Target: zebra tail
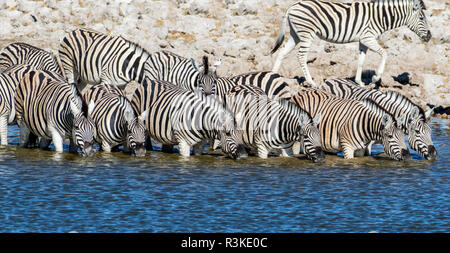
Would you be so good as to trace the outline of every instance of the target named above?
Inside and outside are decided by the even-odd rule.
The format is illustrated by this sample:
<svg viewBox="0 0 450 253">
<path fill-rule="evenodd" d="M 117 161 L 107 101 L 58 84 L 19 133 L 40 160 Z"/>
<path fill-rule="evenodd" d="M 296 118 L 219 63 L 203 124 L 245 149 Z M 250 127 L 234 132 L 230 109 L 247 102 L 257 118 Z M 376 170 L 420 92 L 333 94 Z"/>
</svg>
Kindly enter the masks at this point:
<svg viewBox="0 0 450 253">
<path fill-rule="evenodd" d="M 280 31 L 275 45 L 271 52 L 271 54 L 274 54 L 279 48 L 282 44 L 284 40 L 285 36 L 287 21 L 288 15 L 288 11 L 286 11 L 285 16 L 284 14 L 283 19 L 281 25 L 281 29 Z"/>
</svg>

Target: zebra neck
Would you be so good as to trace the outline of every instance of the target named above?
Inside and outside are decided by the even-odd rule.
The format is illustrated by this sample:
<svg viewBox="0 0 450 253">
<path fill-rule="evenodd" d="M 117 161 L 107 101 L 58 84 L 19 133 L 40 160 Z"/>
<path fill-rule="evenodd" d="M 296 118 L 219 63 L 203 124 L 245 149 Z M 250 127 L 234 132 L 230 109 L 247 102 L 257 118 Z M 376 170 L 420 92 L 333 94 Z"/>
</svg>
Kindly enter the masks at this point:
<svg viewBox="0 0 450 253">
<path fill-rule="evenodd" d="M 381 18 L 377 21 L 376 17 L 374 20 L 378 23 L 381 29 L 380 33 L 404 26 L 407 24 L 407 20 L 409 17 L 409 13 L 410 13 L 408 5 L 408 1 L 399 0 L 397 1 L 379 1 L 375 3 L 374 14 Z"/>
</svg>

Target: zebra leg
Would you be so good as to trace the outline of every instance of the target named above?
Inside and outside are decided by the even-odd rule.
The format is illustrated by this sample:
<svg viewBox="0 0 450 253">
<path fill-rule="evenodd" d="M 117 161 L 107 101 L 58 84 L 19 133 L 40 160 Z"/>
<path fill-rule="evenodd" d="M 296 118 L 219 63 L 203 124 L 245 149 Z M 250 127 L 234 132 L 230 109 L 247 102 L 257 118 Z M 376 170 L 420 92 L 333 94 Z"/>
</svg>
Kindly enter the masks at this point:
<svg viewBox="0 0 450 253">
<path fill-rule="evenodd" d="M 372 83 L 378 82 L 381 78 L 384 71 L 385 63 L 387 58 L 387 54 L 384 50 L 378 43 L 375 38 L 370 37 L 362 40 L 360 41 L 371 50 L 381 55 L 382 59 L 377 71 L 376 75 L 372 77 Z"/>
<path fill-rule="evenodd" d="M 270 150 L 269 150 L 263 145 L 258 145 L 257 151 L 258 153 L 258 157 L 265 159 L 269 158 L 268 157 L 268 153 L 269 155 Z"/>
<path fill-rule="evenodd" d="M 150 136 L 147 136 L 146 143 L 146 149 L 149 151 L 153 151 L 152 143 L 151 140 Z"/>
<path fill-rule="evenodd" d="M 104 141 L 101 143 L 101 146 L 103 151 L 109 153 L 111 152 L 111 148 L 110 144 Z M 125 150 L 125 146 L 126 146 L 125 144 L 124 148 Z"/>
<path fill-rule="evenodd" d="M 281 151 L 280 156 L 281 157 L 290 157 L 288 153 L 289 149 L 290 148 L 284 148 L 279 151 Z"/>
<path fill-rule="evenodd" d="M 343 148 L 344 158 L 345 159 L 350 159 L 354 158 L 354 154 L 355 152 L 354 148 L 350 145 L 346 144 L 341 144 L 342 148 Z"/>
<path fill-rule="evenodd" d="M 163 144 L 162 147 L 162 152 L 165 153 L 173 153 L 173 145 L 169 145 Z"/>
<path fill-rule="evenodd" d="M 9 116 L 5 115 L 0 117 L 0 135 L 1 145 L 3 146 L 8 145 L 7 139 L 8 117 Z"/>
<path fill-rule="evenodd" d="M 299 155 L 300 153 L 300 142 L 296 141 L 295 141 L 292 147 L 293 154 L 295 155 Z"/>
<path fill-rule="evenodd" d="M 202 141 L 197 144 L 193 146 L 193 154 L 196 155 L 202 155 L 206 141 Z"/>
<path fill-rule="evenodd" d="M 296 43 L 293 37 L 291 36 L 290 35 L 288 41 L 283 47 L 278 55 L 272 70 L 272 72 L 278 72 L 282 62 L 285 57 L 295 48 L 296 44 Z"/>
<path fill-rule="evenodd" d="M 364 83 L 362 81 L 362 72 L 363 66 L 365 59 L 368 47 L 366 46 L 360 42 L 359 45 L 359 54 L 357 70 L 355 77 L 355 82 L 359 84 L 362 87 L 364 87 Z"/>
<path fill-rule="evenodd" d="M 55 149 L 56 152 L 63 152 L 63 138 L 54 128 L 50 128 L 50 132 L 51 132 L 52 139 Z"/>
<path fill-rule="evenodd" d="M 20 128 L 20 134 L 19 147 L 26 148 L 28 144 L 29 140 L 30 132 L 29 128 L 25 125 L 21 119 L 20 121 L 19 119 L 18 124 Z"/>
<path fill-rule="evenodd" d="M 180 154 L 185 157 L 189 157 L 190 155 L 190 148 L 191 148 L 189 144 L 186 142 L 182 140 L 183 141 L 179 141 L 179 145 L 178 143 Z"/>
<path fill-rule="evenodd" d="M 365 155 L 367 156 L 371 156 L 371 150 L 372 146 L 374 143 L 374 141 L 371 141 L 367 146 L 365 149 Z"/>
<path fill-rule="evenodd" d="M 309 72 L 307 65 L 307 55 L 312 42 L 312 38 L 310 38 L 300 42 L 300 48 L 298 52 L 298 57 L 301 68 L 305 76 L 306 82 L 310 84 L 312 88 L 319 88 L 319 87 L 313 80 Z"/>
<path fill-rule="evenodd" d="M 42 138 L 40 138 L 39 144 L 39 148 L 42 149 L 48 149 L 49 145 L 50 145 L 51 141 L 50 139 Z"/>
</svg>

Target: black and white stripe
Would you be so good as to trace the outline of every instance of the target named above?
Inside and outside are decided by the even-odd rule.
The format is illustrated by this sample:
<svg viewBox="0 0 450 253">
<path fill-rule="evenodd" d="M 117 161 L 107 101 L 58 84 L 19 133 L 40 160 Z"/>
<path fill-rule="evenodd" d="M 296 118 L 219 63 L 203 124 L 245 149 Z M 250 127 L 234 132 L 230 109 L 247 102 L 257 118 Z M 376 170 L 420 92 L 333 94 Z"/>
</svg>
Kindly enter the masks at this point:
<svg viewBox="0 0 450 253">
<path fill-rule="evenodd" d="M 216 100 L 199 92 L 192 92 L 166 82 L 150 80 L 146 79 L 135 91 L 132 101 L 133 108 L 137 113 L 141 113 L 149 108 L 147 119 L 145 122 L 149 135 L 152 139 L 163 144 L 170 145 L 179 145 L 180 152 L 182 156 L 190 156 L 190 147 L 194 146 L 194 154 L 200 153 L 203 148 L 206 141 L 212 139 L 216 139 L 221 140 L 222 151 L 231 157 L 236 159 L 240 157 L 243 148 L 240 144 L 241 135 L 236 129 L 235 120 L 231 112 L 227 110 Z"/>
<path fill-rule="evenodd" d="M 0 71 L 4 71 L 7 69 L 16 65 L 29 65 L 39 70 L 44 70 L 52 72 L 57 74 L 63 77 L 63 74 L 57 59 L 56 56 L 51 53 L 44 50 L 28 44 L 20 42 L 16 42 L 8 45 L 0 51 Z"/>
<path fill-rule="evenodd" d="M 102 85 L 97 85 L 90 88 L 84 95 L 85 102 L 92 101 L 96 104 L 90 116 L 96 125 L 96 133 L 95 138 L 96 142 L 100 144 L 103 151 L 110 152 L 113 147 L 120 145 L 124 145 L 124 151 L 131 151 L 132 154 L 138 156 L 145 156 L 146 150 L 145 145 L 146 137 L 146 133 L 144 121 L 145 120 L 147 111 L 144 111 L 141 115 L 136 116 L 131 104 L 124 95 L 121 95 L 122 91 L 114 86 L 110 86 L 106 87 Z"/>
<path fill-rule="evenodd" d="M 368 98 L 373 100 L 387 110 L 397 118 L 403 115 L 405 119 L 401 122 L 399 122 L 403 131 L 408 137 L 409 146 L 414 150 L 427 159 L 434 159 L 437 155 L 436 150 L 431 138 L 431 129 L 428 123 L 431 120 L 432 108 L 426 112 L 420 107 L 404 96 L 397 92 L 393 91 L 382 92 L 378 90 L 371 90 L 358 86 L 357 83 L 347 79 L 340 79 L 326 79 L 320 87 L 323 90 L 342 98 L 361 100 Z"/>
<path fill-rule="evenodd" d="M 360 2 L 344 3 L 315 0 L 303 0 L 292 5 L 286 12 L 283 18 L 281 29 L 275 46 L 271 53 L 275 53 L 283 43 L 287 25 L 289 25 L 290 33 L 289 40 L 279 54 L 273 68 L 274 73 L 278 71 L 285 56 L 299 44 L 298 58 L 307 82 L 316 87 L 307 67 L 307 54 L 313 40 L 317 37 L 328 42 L 339 43 L 359 42 L 359 57 L 356 75 L 356 82 L 362 85 L 361 78 L 362 68 L 368 48 L 383 57 L 376 74 L 373 78 L 373 82 L 380 80 L 384 70 L 387 54 L 377 41 L 378 36 L 385 32 L 399 27 L 406 26 L 415 33 L 424 41 L 430 41 L 431 35 L 424 12 L 425 8 L 423 0 L 378 0 L 371 2 Z"/>
<path fill-rule="evenodd" d="M 65 138 L 70 138 L 70 151 L 75 151 L 79 146 L 83 156 L 91 156 L 94 152 L 94 139 L 95 125 L 88 115 L 92 112 L 94 102 L 90 102 L 88 107 L 82 100 L 76 87 L 51 76 L 49 72 L 33 70 L 27 73 L 21 81 L 15 92 L 15 102 L 17 122 L 20 128 L 20 146 L 26 146 L 29 139 L 30 132 L 37 136 L 48 140 L 52 140 L 56 151 L 63 152 L 63 142 Z"/>
<path fill-rule="evenodd" d="M 8 145 L 7 136 L 8 125 L 14 124 L 16 112 L 14 102 L 14 95 L 16 88 L 26 73 L 35 69 L 28 65 L 15 65 L 7 69 L 3 72 L 0 73 L 0 133 L 1 145 Z"/>
<path fill-rule="evenodd" d="M 317 125 L 320 120 L 320 115 L 313 120 L 307 113 L 297 106 L 284 100 L 277 101 L 269 98 L 259 87 L 240 85 L 233 88 L 228 94 L 225 101 L 226 107 L 232 111 L 240 124 L 238 125 L 243 131 L 243 142 L 246 147 L 256 152 L 260 158 L 267 158 L 271 150 L 276 149 L 280 149 L 283 156 L 287 156 L 287 152 L 296 140 L 302 144 L 302 149 L 309 159 L 315 161 L 323 161 L 325 157 L 321 147 L 320 136 Z"/>
<path fill-rule="evenodd" d="M 59 52 L 62 65 L 66 78 L 69 83 L 77 83 L 82 90 L 87 84 L 95 85 L 100 83 L 120 86 L 124 86 L 131 81 L 142 82 L 146 75 L 146 63 L 150 56 L 148 52 L 137 44 L 125 39 L 121 36 L 117 37 L 107 35 L 87 29 L 76 29 L 66 35 L 60 44 Z"/>
<path fill-rule="evenodd" d="M 321 114 L 322 119 L 319 125 L 322 147 L 327 152 L 343 152 L 346 159 L 364 155 L 367 145 L 373 141 L 380 141 L 384 146 L 385 153 L 395 160 L 406 160 L 411 158 L 410 154 L 404 142 L 404 135 L 402 130 L 400 129 L 394 116 L 373 101 L 368 99 L 361 101 L 340 98 L 317 89 L 303 89 L 290 100 L 312 115 Z M 399 121 L 405 120 L 399 117 Z"/>
</svg>

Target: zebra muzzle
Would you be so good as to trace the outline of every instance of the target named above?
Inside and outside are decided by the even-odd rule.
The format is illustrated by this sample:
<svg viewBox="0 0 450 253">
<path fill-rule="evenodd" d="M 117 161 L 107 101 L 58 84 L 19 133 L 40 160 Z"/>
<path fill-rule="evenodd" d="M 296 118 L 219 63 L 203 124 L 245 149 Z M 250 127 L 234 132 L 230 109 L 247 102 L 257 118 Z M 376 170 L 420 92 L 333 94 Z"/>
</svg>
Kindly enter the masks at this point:
<svg viewBox="0 0 450 253">
<path fill-rule="evenodd" d="M 82 148 L 81 147 L 81 152 L 82 156 L 86 157 L 90 157 L 90 156 L 94 155 L 95 151 L 95 150 L 92 143 L 88 142 L 84 142 L 84 144 Z"/>
<path fill-rule="evenodd" d="M 144 143 L 140 144 L 136 144 L 136 148 L 132 152 L 134 156 L 139 157 L 144 157 L 146 154 L 146 147 Z"/>
<path fill-rule="evenodd" d="M 435 159 L 437 156 L 437 152 L 434 145 L 429 145 L 428 147 L 428 151 L 426 155 L 425 156 L 426 159 L 429 160 Z"/>
<path fill-rule="evenodd" d="M 431 41 L 430 40 L 432 36 L 430 30 L 429 32 L 428 30 L 426 35 L 421 37 L 421 39 L 425 42 Z"/>
<path fill-rule="evenodd" d="M 315 147 L 315 154 L 312 158 L 313 162 L 324 162 L 325 160 L 325 154 L 322 149 L 321 147 L 317 147 L 316 149 Z"/>
<path fill-rule="evenodd" d="M 401 160 L 406 161 L 408 161 L 412 159 L 412 157 L 408 149 L 402 149 L 401 154 Z"/>
</svg>

